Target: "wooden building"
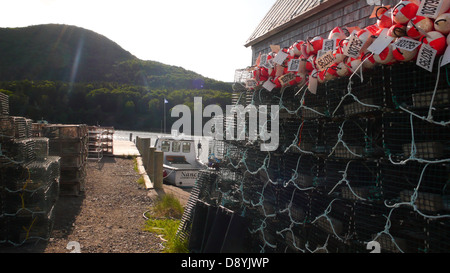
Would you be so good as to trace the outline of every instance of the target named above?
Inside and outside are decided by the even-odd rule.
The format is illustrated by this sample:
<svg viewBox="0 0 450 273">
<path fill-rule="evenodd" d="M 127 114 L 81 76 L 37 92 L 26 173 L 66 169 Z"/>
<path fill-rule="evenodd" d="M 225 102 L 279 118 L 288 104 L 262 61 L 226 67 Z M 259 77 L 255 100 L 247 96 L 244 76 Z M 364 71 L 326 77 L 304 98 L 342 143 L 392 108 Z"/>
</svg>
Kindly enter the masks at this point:
<svg viewBox="0 0 450 273">
<path fill-rule="evenodd" d="M 372 5 L 368 5 L 366 0 L 277 0 L 245 43 L 245 47 L 252 47 L 252 64 L 254 64 L 259 53 L 268 53 L 270 50 L 270 45 L 279 45 L 282 47 L 289 47 L 298 40 L 305 40 L 310 37 L 320 36 L 326 38 L 331 30 L 336 27 L 353 27 L 357 26 L 363 28 L 376 22 L 376 18 L 369 18 L 374 8 Z M 384 5 L 389 5 L 394 6 L 399 2 L 395 0 L 382 1 Z"/>
</svg>

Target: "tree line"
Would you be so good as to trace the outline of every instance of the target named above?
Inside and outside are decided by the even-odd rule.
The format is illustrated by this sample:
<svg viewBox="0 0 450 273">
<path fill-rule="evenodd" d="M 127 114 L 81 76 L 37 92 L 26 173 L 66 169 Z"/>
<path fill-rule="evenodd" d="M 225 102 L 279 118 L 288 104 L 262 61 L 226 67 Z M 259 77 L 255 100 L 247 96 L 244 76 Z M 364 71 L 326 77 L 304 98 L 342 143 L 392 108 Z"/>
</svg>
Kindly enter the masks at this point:
<svg viewBox="0 0 450 273">
<path fill-rule="evenodd" d="M 27 117 L 37 121 L 43 119 L 50 123 L 73 124 L 82 124 L 106 126 L 113 126 L 117 129 L 160 132 L 165 113 L 168 129 L 178 118 L 170 118 L 170 109 L 179 104 L 185 104 L 193 110 L 194 97 L 202 97 L 204 105 L 217 104 L 224 108 L 231 102 L 231 95 L 230 88 L 224 83 L 212 81 L 210 85 L 207 79 L 196 79 L 184 84 L 192 89 L 184 89 L 163 85 L 159 88 L 149 87 L 149 85 L 136 85 L 117 82 L 91 82 L 87 83 L 54 81 L 45 80 L 37 81 L 25 80 L 0 82 L 0 92 L 9 95 L 10 115 Z M 209 89 L 209 85 L 223 90 Z M 147 76 L 142 79 L 149 79 Z M 163 81 L 170 84 L 170 81 Z"/>
</svg>

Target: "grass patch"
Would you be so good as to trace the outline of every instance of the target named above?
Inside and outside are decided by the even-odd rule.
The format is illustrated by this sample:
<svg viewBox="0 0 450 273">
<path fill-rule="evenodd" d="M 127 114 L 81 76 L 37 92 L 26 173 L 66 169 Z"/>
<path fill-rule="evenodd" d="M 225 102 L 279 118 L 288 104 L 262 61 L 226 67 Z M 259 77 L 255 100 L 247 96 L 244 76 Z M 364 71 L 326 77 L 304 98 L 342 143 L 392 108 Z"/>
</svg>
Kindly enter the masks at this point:
<svg viewBox="0 0 450 273">
<path fill-rule="evenodd" d="M 138 165 L 137 158 L 135 157 L 133 157 L 134 165 L 133 163 L 133 168 L 135 172 L 139 174 Z"/>
<path fill-rule="evenodd" d="M 161 197 L 158 197 L 153 208 L 152 213 L 155 217 L 166 217 L 170 218 L 181 219 L 182 215 L 183 215 L 184 209 L 181 204 L 179 200 L 174 196 L 170 194 L 166 194 Z"/>
<path fill-rule="evenodd" d="M 138 180 L 137 181 L 138 184 L 141 185 L 145 185 L 145 180 L 143 176 L 140 176 Z"/>
<path fill-rule="evenodd" d="M 176 235 L 180 221 L 181 220 L 163 218 L 165 219 L 155 219 L 151 218 L 146 221 L 144 230 L 161 235 L 165 241 L 164 243 L 165 247 L 163 251 L 165 253 L 188 253 L 187 242 L 184 242 L 177 238 Z"/>
<path fill-rule="evenodd" d="M 169 253 L 188 253 L 187 241 L 181 241 L 176 235 L 184 209 L 177 198 L 169 194 L 167 194 L 162 197 L 158 197 L 153 208 L 144 214 L 149 219 L 146 220 L 144 230 L 163 236 L 165 248 L 162 252 Z"/>
</svg>

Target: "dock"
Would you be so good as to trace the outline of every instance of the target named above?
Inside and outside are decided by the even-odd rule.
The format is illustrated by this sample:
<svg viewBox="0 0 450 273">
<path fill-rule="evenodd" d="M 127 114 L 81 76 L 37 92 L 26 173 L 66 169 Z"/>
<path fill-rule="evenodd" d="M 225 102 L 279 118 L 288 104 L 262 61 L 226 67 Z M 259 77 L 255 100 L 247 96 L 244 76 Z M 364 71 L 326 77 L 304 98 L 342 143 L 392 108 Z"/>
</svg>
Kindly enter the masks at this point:
<svg viewBox="0 0 450 273">
<path fill-rule="evenodd" d="M 125 157 L 130 156 L 140 156 L 140 154 L 136 146 L 132 141 L 120 140 L 114 140 L 113 145 L 114 149 L 113 150 L 113 155 L 116 156 L 121 156 Z"/>
</svg>

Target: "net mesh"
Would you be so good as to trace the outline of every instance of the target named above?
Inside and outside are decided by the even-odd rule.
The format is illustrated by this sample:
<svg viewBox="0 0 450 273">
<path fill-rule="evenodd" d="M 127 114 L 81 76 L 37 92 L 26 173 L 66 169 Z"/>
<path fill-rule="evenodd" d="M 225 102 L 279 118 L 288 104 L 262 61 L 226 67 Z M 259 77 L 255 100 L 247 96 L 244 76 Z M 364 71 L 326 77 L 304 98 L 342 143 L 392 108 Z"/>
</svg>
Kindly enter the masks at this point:
<svg viewBox="0 0 450 273">
<path fill-rule="evenodd" d="M 279 105 L 279 147 L 274 151 L 261 151 L 259 140 L 251 143 L 247 140 L 222 140 L 223 157 L 217 165 L 201 174 L 199 201 L 228 208 L 248 220 L 246 248 L 253 252 L 356 252 L 369 253 L 372 240 L 379 244 L 381 252 L 391 253 L 412 252 L 450 252 L 449 232 L 450 228 L 450 123 L 448 66 L 440 67 L 436 65 L 433 73 L 423 70 L 411 62 L 379 67 L 356 77 L 335 79 L 320 85 L 315 95 L 304 87 L 286 87 L 269 91 L 263 88 L 243 91 L 235 102 L 244 105 Z"/>
</svg>

